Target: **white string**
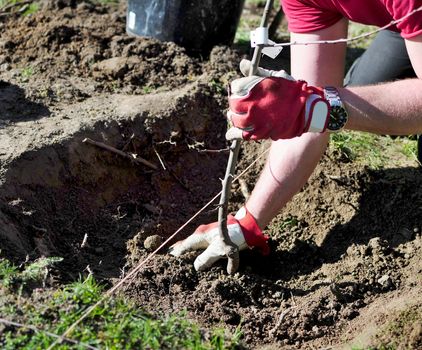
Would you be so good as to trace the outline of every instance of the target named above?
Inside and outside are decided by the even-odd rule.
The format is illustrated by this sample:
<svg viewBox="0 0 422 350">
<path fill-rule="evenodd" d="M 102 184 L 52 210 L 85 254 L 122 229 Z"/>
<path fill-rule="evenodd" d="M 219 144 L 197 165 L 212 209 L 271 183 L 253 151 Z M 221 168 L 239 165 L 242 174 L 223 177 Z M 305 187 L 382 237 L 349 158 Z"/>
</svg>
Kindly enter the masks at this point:
<svg viewBox="0 0 422 350">
<path fill-rule="evenodd" d="M 354 37 L 337 39 L 335 40 L 324 40 L 308 41 L 304 42 L 296 41 L 284 43 L 278 43 L 264 45 L 267 47 L 280 47 L 296 45 L 304 45 L 325 44 L 329 44 L 346 43 L 358 40 L 370 36 L 388 28 L 401 22 L 415 13 L 422 11 L 422 6 L 418 7 L 420 8 L 415 9 L 399 19 L 391 22 L 384 26 L 370 32 L 365 33 Z"/>
</svg>

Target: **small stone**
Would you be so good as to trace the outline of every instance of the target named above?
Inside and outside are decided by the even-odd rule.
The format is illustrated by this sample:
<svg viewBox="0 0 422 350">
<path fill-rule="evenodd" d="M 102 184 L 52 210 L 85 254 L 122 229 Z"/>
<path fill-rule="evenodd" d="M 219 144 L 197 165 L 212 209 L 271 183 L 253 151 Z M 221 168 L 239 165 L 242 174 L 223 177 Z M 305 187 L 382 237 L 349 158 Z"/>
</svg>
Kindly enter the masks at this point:
<svg viewBox="0 0 422 350">
<path fill-rule="evenodd" d="M 162 238 L 158 235 L 153 235 L 148 237 L 147 237 L 144 242 L 144 248 L 148 251 L 152 251 L 158 248 L 160 245 L 162 241 Z"/>
<path fill-rule="evenodd" d="M 265 306 L 269 306 L 271 303 L 270 299 L 269 298 L 265 298 L 262 300 L 262 304 Z"/>
<path fill-rule="evenodd" d="M 275 299 L 281 298 L 282 297 L 282 293 L 278 291 L 279 292 L 275 292 L 272 297 Z"/>
<path fill-rule="evenodd" d="M 418 233 L 419 232 L 419 228 L 417 227 L 416 226 L 413 230 L 414 233 Z"/>
<path fill-rule="evenodd" d="M 390 288 L 393 284 L 393 283 L 389 275 L 384 275 L 378 279 L 377 282 L 382 286 L 385 288 Z"/>
<path fill-rule="evenodd" d="M 378 249 L 382 247 L 381 243 L 381 239 L 380 237 L 377 237 L 370 239 L 368 243 L 368 246 L 373 249 Z"/>
<path fill-rule="evenodd" d="M 353 305 L 357 308 L 361 308 L 365 306 L 366 305 L 364 301 L 361 299 L 359 299 L 355 301 Z"/>
<path fill-rule="evenodd" d="M 9 63 L 4 63 L 0 65 L 0 71 L 4 72 L 10 70 L 11 67 Z"/>
<path fill-rule="evenodd" d="M 323 335 L 324 334 L 322 330 L 317 326 L 316 325 L 312 327 L 312 332 L 314 333 L 315 337 L 319 337 Z"/>
</svg>

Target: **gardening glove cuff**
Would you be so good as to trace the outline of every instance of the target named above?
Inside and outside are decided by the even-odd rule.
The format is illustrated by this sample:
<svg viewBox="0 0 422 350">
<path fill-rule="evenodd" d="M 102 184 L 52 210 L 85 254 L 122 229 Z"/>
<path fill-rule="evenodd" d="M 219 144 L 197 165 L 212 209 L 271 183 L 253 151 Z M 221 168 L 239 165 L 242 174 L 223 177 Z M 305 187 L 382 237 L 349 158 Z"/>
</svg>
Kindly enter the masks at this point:
<svg viewBox="0 0 422 350">
<path fill-rule="evenodd" d="M 258 226 L 255 219 L 249 212 L 246 207 L 242 207 L 235 215 L 235 219 L 237 219 L 240 226 L 247 245 L 250 248 L 256 247 L 263 255 L 267 255 L 271 252 L 268 244 L 269 237 L 263 234 L 261 230 Z"/>
<path fill-rule="evenodd" d="M 169 248 L 169 253 L 174 256 L 179 256 L 188 251 L 193 250 L 206 249 L 195 259 L 194 266 L 197 271 L 201 271 L 207 269 L 217 261 L 225 256 L 225 251 L 223 243 L 219 236 L 218 221 L 207 225 L 202 225 L 197 228 L 194 233 L 184 240 L 177 242 Z M 264 254 L 269 254 L 269 248 L 267 243 L 268 237 L 264 235 L 257 225 L 255 220 L 251 214 L 245 208 L 241 208 L 235 217 L 228 214 L 227 221 L 227 227 L 229 236 L 233 243 L 237 245 L 240 250 L 256 247 Z"/>
</svg>

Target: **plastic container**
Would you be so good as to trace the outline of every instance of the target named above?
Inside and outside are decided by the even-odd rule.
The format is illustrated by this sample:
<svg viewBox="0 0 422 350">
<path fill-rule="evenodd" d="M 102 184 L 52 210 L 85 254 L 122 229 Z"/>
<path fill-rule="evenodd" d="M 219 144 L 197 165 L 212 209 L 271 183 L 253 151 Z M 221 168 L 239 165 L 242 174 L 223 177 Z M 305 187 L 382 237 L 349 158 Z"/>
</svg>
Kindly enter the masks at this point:
<svg viewBox="0 0 422 350">
<path fill-rule="evenodd" d="M 128 0 L 128 5 L 126 25 L 126 30 L 129 35 L 153 37 L 162 41 L 172 41 L 186 48 L 190 53 L 208 54 L 213 46 L 221 44 L 230 45 L 233 41 L 240 16 L 243 8 L 244 0 L 132 0 Z"/>
</svg>

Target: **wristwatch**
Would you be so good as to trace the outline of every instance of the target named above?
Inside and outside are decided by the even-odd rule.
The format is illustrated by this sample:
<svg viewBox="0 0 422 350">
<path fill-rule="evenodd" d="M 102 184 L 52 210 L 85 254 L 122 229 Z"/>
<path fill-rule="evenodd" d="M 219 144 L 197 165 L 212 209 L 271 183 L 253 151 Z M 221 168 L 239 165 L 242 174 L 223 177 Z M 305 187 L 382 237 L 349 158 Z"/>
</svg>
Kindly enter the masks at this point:
<svg viewBox="0 0 422 350">
<path fill-rule="evenodd" d="M 327 130 L 331 132 L 337 132 L 341 131 L 344 127 L 348 119 L 348 114 L 340 98 L 338 91 L 335 87 L 328 86 L 324 88 L 324 95 L 330 106 L 329 111 L 329 119 L 327 125 Z"/>
</svg>

